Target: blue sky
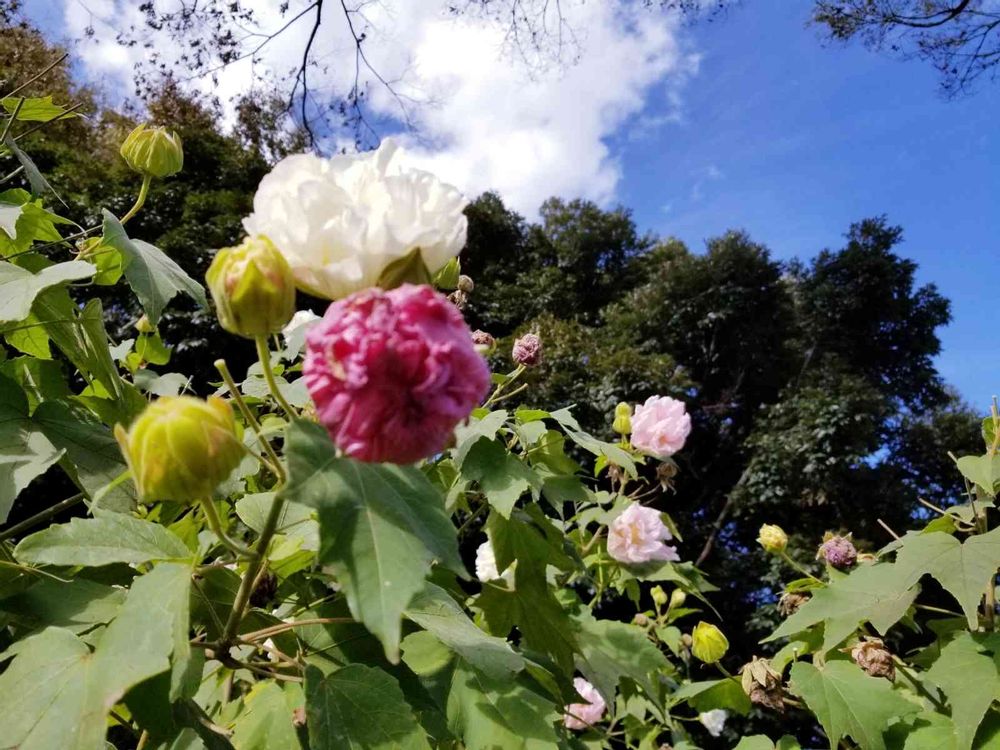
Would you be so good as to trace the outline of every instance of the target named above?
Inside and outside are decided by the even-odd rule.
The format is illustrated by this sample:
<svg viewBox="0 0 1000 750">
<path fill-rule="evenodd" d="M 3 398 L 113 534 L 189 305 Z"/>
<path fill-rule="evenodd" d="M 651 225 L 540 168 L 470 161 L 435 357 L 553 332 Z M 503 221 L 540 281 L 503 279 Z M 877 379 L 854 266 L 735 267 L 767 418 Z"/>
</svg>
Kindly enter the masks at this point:
<svg viewBox="0 0 1000 750">
<path fill-rule="evenodd" d="M 525 73 L 500 46 L 505 30 L 482 19 L 449 20 L 431 0 L 394 0 L 371 6 L 369 58 L 387 79 L 399 80 L 402 92 L 423 103 L 412 111 L 414 130 L 399 134 L 419 162 L 471 194 L 497 188 L 507 203 L 530 217 L 546 196 L 581 197 L 632 208 L 640 229 L 679 237 L 693 249 L 729 228 L 743 228 L 780 258 L 808 258 L 824 247 L 838 248 L 851 221 L 883 213 L 906 233 L 898 252 L 919 262 L 919 282 L 933 282 L 952 301 L 954 322 L 943 330 L 939 369 L 970 403 L 983 410 L 1000 387 L 1000 351 L 994 333 L 1000 322 L 995 303 L 1000 255 L 1000 127 L 1000 84 L 984 84 L 972 96 L 947 102 L 938 93 L 936 72 L 920 60 L 901 61 L 859 46 L 823 45 L 818 29 L 805 26 L 811 1 L 745 0 L 714 21 L 681 26 L 664 14 L 639 11 L 627 0 L 564 0 L 561 6 L 581 43 L 578 64 Z M 112 101 L 126 90 L 142 48 L 123 49 L 113 43 L 117 29 L 142 21 L 132 0 L 28 0 L 27 9 L 50 33 L 74 39 L 91 25 L 94 40 L 73 50 L 81 75 L 104 84 Z M 268 48 L 269 60 L 227 68 L 219 81 L 201 84 L 224 99 L 255 84 L 262 70 L 285 70 L 298 62 L 309 24 L 300 22 Z M 331 16 L 317 47 L 320 60 L 353 60 L 353 41 Z M 281 25 L 280 0 L 257 0 L 253 5 L 264 31 Z M 383 123 L 397 116 L 396 101 L 374 85 L 368 102 Z M 354 77 L 352 66 L 337 64 L 320 83 L 333 95 Z"/>
<path fill-rule="evenodd" d="M 992 395 L 1000 392 L 1000 273 L 1000 84 L 984 84 L 970 97 L 946 102 L 938 93 L 936 73 L 920 60 L 900 61 L 856 46 L 823 45 L 815 28 L 805 26 L 807 3 L 791 14 L 789 2 L 748 0 L 716 22 L 690 28 L 691 43 L 702 55 L 699 73 L 684 87 L 682 118 L 639 140 L 624 133 L 614 141 L 622 156 L 621 202 L 634 210 L 638 224 L 660 234 L 677 236 L 694 248 L 728 228 L 743 228 L 780 258 L 809 257 L 824 247 L 838 248 L 850 222 L 883 212 L 906 233 L 898 252 L 919 262 L 919 281 L 932 282 L 951 300 L 954 320 L 941 334 L 944 350 L 937 363 L 941 372 L 976 408 L 986 409 Z M 670 100 L 650 97 L 641 116 L 654 118 L 674 110 Z"/>
</svg>

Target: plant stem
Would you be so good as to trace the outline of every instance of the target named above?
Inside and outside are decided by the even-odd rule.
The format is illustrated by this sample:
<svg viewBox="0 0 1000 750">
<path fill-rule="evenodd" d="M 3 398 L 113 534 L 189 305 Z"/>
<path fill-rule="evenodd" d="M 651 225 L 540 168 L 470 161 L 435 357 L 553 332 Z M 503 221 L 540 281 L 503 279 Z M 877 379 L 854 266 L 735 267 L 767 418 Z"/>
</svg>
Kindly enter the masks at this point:
<svg viewBox="0 0 1000 750">
<path fill-rule="evenodd" d="M 235 599 L 221 639 L 222 651 L 234 642 L 240 622 L 241 622 L 257 581 L 257 575 L 265 561 L 268 548 L 277 528 L 284 504 L 284 500 L 277 494 L 274 499 L 260 536 L 250 553 L 251 559 L 248 569 L 244 573 L 240 588 Z"/>
<path fill-rule="evenodd" d="M 85 493 L 81 492 L 54 505 L 7 529 L 0 533 L 0 542 L 18 535 L 23 531 L 32 527 L 82 502 L 85 498 Z"/>
<path fill-rule="evenodd" d="M 258 358 L 262 367 L 265 379 L 272 394 L 275 399 L 281 407 L 291 419 L 295 419 L 297 415 L 295 411 L 288 403 L 281 393 L 276 382 L 270 361 L 270 354 L 267 337 L 262 335 L 255 338 L 256 343 Z"/>
<path fill-rule="evenodd" d="M 123 226 L 127 221 L 135 216 L 143 206 L 148 195 L 149 188 L 153 177 L 144 174 L 138 197 L 132 207 L 119 221 Z"/>
<path fill-rule="evenodd" d="M 260 424 L 251 411 L 240 393 L 236 384 L 224 360 L 219 358 L 214 364 L 225 382 L 230 393 L 247 423 L 256 434 L 261 445 L 270 459 L 269 465 L 278 478 L 279 483 L 283 483 L 286 477 L 281 461 L 271 445 L 264 435 Z"/>
<path fill-rule="evenodd" d="M 797 571 L 809 578 L 820 583 L 824 582 L 811 573 L 789 556 L 787 552 L 783 551 L 780 554 L 781 558 L 783 559 Z"/>
<path fill-rule="evenodd" d="M 222 543 L 239 557 L 251 555 L 254 554 L 250 549 L 233 539 L 223 530 L 220 519 L 211 499 L 203 499 L 201 502 L 209 527 Z"/>
<path fill-rule="evenodd" d="M 353 618 L 343 617 L 329 617 L 325 618 L 311 618 L 272 626 L 241 635 L 241 641 L 250 642 L 265 638 L 299 627 L 324 624 L 344 624 L 354 622 Z"/>
<path fill-rule="evenodd" d="M 15 121 L 25 101 L 23 97 L 18 100 L 13 111 L 9 116 L 9 118 L 0 136 L 0 142 L 4 142 L 8 135 L 11 127 Z"/>
<path fill-rule="evenodd" d="M 898 657 L 894 657 L 893 660 L 895 664 L 896 670 L 906 677 L 913 685 L 917 692 L 927 698 L 935 707 L 940 712 L 945 713 L 946 709 L 940 700 L 936 699 L 933 695 L 909 670 L 905 663 Z"/>
<path fill-rule="evenodd" d="M 523 373 L 527 368 L 523 365 L 519 365 L 511 374 L 507 380 L 499 384 L 492 395 L 487 400 L 483 405 L 484 409 L 497 401 L 501 393 Z"/>
</svg>

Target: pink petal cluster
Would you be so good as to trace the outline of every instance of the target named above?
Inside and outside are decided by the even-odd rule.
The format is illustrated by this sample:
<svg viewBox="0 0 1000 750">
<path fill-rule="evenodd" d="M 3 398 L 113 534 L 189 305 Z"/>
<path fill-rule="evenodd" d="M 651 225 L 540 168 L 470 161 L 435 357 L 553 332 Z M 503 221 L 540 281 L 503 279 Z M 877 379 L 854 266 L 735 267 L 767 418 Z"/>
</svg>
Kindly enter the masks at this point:
<svg viewBox="0 0 1000 750">
<path fill-rule="evenodd" d="M 663 542 L 673 539 L 671 533 L 656 510 L 634 503 L 610 523 L 607 544 L 608 554 L 617 561 L 628 564 L 638 564 L 654 561 L 678 561 L 679 557 L 675 548 Z"/>
<path fill-rule="evenodd" d="M 642 404 L 637 406 L 631 420 L 632 431 L 631 442 L 636 449 L 658 458 L 666 458 L 681 450 L 691 430 L 691 420 L 683 402 L 669 397 L 651 396 Z"/>
<path fill-rule="evenodd" d="M 512 349 L 512 358 L 515 363 L 528 367 L 532 367 L 536 366 L 541 362 L 542 350 L 542 345 L 541 340 L 535 333 L 527 333 L 516 340 Z"/>
<path fill-rule="evenodd" d="M 578 677 L 574 679 L 574 686 L 577 692 L 586 702 L 569 704 L 564 709 L 564 724 L 567 728 L 577 730 L 584 730 L 595 724 L 601 720 L 606 710 L 606 703 L 594 686 L 586 680 Z"/>
<path fill-rule="evenodd" d="M 407 464 L 442 451 L 452 437 L 453 430 L 485 396 L 490 386 L 490 373 L 484 358 L 475 351 L 470 331 L 456 308 L 431 287 L 406 284 L 388 292 L 373 287 L 332 303 L 323 318 L 308 330 L 303 371 L 305 383 L 315 404 L 319 421 L 326 427 L 337 446 L 348 455 L 364 461 Z"/>
</svg>

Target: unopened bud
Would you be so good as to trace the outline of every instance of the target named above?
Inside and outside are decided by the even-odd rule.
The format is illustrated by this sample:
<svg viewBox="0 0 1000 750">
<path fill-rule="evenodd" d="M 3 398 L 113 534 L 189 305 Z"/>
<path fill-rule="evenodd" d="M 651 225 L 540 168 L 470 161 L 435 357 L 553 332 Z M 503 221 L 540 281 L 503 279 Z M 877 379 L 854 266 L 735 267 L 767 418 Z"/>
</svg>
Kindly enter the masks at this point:
<svg viewBox="0 0 1000 750">
<path fill-rule="evenodd" d="M 134 326 L 137 331 L 142 334 L 153 334 L 157 328 L 151 324 L 147 315 L 143 314 L 136 322 Z"/>
<path fill-rule="evenodd" d="M 222 397 L 210 396 L 206 401 L 190 396 L 160 397 L 147 407 L 127 431 L 120 424 L 115 427 L 115 436 L 125 457 L 140 495 L 146 501 L 171 500 L 189 502 L 209 498 L 218 484 L 225 480 L 241 461 L 244 452 L 231 407 Z"/>
<path fill-rule="evenodd" d="M 741 669 L 741 686 L 750 699 L 752 703 L 779 711 L 784 711 L 783 691 L 781 675 L 772 668 L 769 661 L 754 656 L 751 662 L 744 665 Z"/>
<path fill-rule="evenodd" d="M 496 340 L 492 335 L 484 331 L 478 329 L 472 332 L 472 336 L 473 344 L 481 354 L 486 355 L 492 354 L 496 348 Z"/>
<path fill-rule="evenodd" d="M 528 367 L 534 367 L 540 363 L 542 354 L 542 344 L 540 339 L 535 333 L 527 333 L 516 340 L 513 346 L 512 353 L 512 358 L 515 363 Z"/>
<path fill-rule="evenodd" d="M 627 436 L 631 431 L 631 417 L 632 409 L 628 403 L 622 402 L 616 406 L 613 424 L 613 430 L 617 433 L 623 436 Z"/>
<path fill-rule="evenodd" d="M 448 294 L 448 299 L 457 308 L 461 311 L 465 310 L 468 305 L 469 299 L 469 294 L 459 289 L 458 289 Z"/>
<path fill-rule="evenodd" d="M 661 607 L 668 602 L 668 596 L 661 586 L 655 586 L 650 590 L 650 594 L 657 607 Z"/>
<path fill-rule="evenodd" d="M 757 541 L 766 552 L 773 554 L 780 554 L 786 549 L 788 541 L 788 537 L 782 528 L 776 525 L 765 524 L 760 527 Z"/>
<path fill-rule="evenodd" d="M 833 535 L 828 536 L 818 550 L 817 559 L 823 559 L 831 566 L 838 569 L 844 569 L 852 567 L 857 561 L 857 551 L 849 537 Z"/>
<path fill-rule="evenodd" d="M 295 314 L 295 286 L 292 272 L 286 259 L 265 236 L 246 238 L 240 245 L 218 251 L 206 275 L 206 281 L 215 303 L 220 324 L 229 332 L 249 338 L 264 336 L 281 331 Z"/>
<path fill-rule="evenodd" d="M 706 663 L 715 663 L 721 660 L 728 651 L 729 641 L 719 628 L 712 624 L 701 621 L 695 627 L 692 632 L 692 652 L 695 657 Z"/>
<path fill-rule="evenodd" d="M 687 596 L 686 592 L 679 588 L 675 588 L 670 595 L 669 605 L 669 609 L 673 609 L 681 607 L 685 604 Z"/>
<path fill-rule="evenodd" d="M 475 285 L 471 277 L 463 274 L 458 277 L 457 284 L 457 289 L 467 295 L 472 293 Z"/>
<path fill-rule="evenodd" d="M 855 663 L 871 676 L 876 677 L 883 677 L 891 681 L 895 679 L 895 666 L 891 652 L 886 648 L 883 641 L 878 638 L 866 638 L 851 649 L 851 656 Z"/>
<path fill-rule="evenodd" d="M 162 127 L 148 127 L 144 124 L 140 124 L 126 137 L 120 149 L 120 153 L 130 168 L 144 176 L 162 178 L 170 176 L 180 171 L 183 166 L 183 150 L 181 140 L 175 133 Z"/>
<path fill-rule="evenodd" d="M 642 613 L 637 613 L 633 618 L 633 624 L 642 627 L 647 627 L 650 623 L 650 619 L 646 614 Z"/>
</svg>

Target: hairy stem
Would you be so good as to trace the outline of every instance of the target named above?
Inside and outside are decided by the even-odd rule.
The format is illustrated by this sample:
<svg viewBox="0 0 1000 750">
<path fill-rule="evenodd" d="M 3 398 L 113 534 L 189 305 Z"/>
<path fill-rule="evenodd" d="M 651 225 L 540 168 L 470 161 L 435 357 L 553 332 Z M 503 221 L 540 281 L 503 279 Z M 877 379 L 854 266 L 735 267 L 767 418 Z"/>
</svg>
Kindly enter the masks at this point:
<svg viewBox="0 0 1000 750">
<path fill-rule="evenodd" d="M 215 361 L 214 365 L 222 377 L 232 397 L 245 420 L 257 436 L 258 440 L 270 459 L 269 464 L 270 469 L 276 474 L 279 484 L 285 481 L 285 472 L 280 460 L 270 443 L 264 435 L 260 424 L 244 400 L 224 360 L 220 359 Z"/>
<path fill-rule="evenodd" d="M 209 526 L 212 531 L 224 545 L 239 557 L 245 556 L 253 554 L 250 549 L 230 537 L 223 529 L 221 524 L 221 520 L 211 499 L 203 499 L 201 503 Z"/>
<path fill-rule="evenodd" d="M 270 354 L 267 337 L 263 335 L 255 338 L 256 343 L 258 358 L 262 367 L 265 379 L 272 395 L 281 407 L 291 419 L 295 419 L 297 414 L 280 392 L 271 367 L 270 358 Z"/>
</svg>

